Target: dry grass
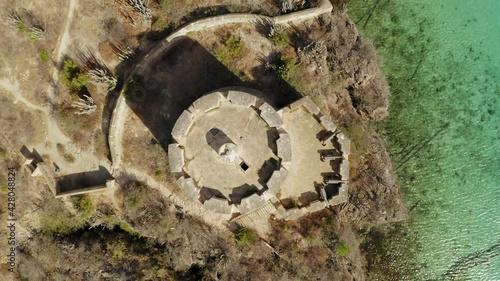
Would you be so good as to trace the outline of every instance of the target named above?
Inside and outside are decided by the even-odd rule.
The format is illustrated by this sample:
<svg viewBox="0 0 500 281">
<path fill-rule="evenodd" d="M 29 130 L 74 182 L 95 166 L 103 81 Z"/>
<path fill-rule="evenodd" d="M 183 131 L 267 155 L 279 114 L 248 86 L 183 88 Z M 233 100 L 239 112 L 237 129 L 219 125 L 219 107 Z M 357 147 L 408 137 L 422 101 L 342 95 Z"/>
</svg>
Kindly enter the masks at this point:
<svg viewBox="0 0 500 281">
<path fill-rule="evenodd" d="M 125 134 L 123 142 L 124 159 L 124 163 L 144 172 L 152 176 L 159 181 L 164 181 L 171 178 L 167 154 L 164 148 L 154 140 L 154 138 L 150 131 L 149 132 L 137 116 L 131 114 L 126 122 L 128 130 Z"/>
<path fill-rule="evenodd" d="M 43 133 L 46 127 L 42 123 L 43 121 L 46 125 L 46 120 L 42 112 L 29 109 L 24 106 L 20 103 L 14 104 L 9 98 L 9 94 L 0 91 L 0 118 L 0 134 L 3 140 L 1 146 L 5 150 L 7 155 L 4 158 L 8 155 L 12 155 L 13 152 L 17 153 L 22 145 L 28 145 L 37 143 L 43 141 Z"/>
</svg>

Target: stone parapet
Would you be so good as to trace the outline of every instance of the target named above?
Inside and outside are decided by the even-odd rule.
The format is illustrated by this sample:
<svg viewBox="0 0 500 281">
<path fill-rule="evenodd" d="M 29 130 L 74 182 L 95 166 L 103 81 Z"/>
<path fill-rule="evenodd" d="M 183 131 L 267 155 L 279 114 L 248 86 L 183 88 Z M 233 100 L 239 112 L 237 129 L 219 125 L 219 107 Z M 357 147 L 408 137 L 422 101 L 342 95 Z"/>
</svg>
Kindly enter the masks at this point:
<svg viewBox="0 0 500 281">
<path fill-rule="evenodd" d="M 266 202 L 265 199 L 258 195 L 258 194 L 255 193 L 251 195 L 242 199 L 240 204 L 238 206 L 240 213 L 245 213 L 255 209 L 262 205 Z"/>
<path fill-rule="evenodd" d="M 286 220 L 293 220 L 298 218 L 304 215 L 305 213 L 305 209 L 303 208 L 292 208 L 290 209 L 286 209 L 286 211 L 283 217 Z"/>
<path fill-rule="evenodd" d="M 290 106 L 291 110 L 294 110 L 300 108 L 301 106 L 305 108 L 308 112 L 317 117 L 320 113 L 320 109 L 319 108 L 310 98 L 306 96 L 291 104 Z"/>
<path fill-rule="evenodd" d="M 81 188 L 74 190 L 68 191 L 56 192 L 55 197 L 58 198 L 68 196 L 80 195 L 95 192 L 104 191 L 113 188 L 115 185 L 115 180 L 110 180 L 106 182 L 106 184 L 94 186 L 87 187 L 85 188 Z"/>
<path fill-rule="evenodd" d="M 305 208 L 308 213 L 313 213 L 321 210 L 328 206 L 326 206 L 324 201 L 316 201 L 312 202 L 306 207 Z"/>
<path fill-rule="evenodd" d="M 291 144 L 290 140 L 290 136 L 286 133 L 279 133 L 279 138 L 276 142 L 277 146 L 277 153 L 279 158 L 281 158 L 283 164 L 291 162 L 292 158 Z"/>
<path fill-rule="evenodd" d="M 283 124 L 283 122 L 280 116 L 276 110 L 271 106 L 267 103 L 263 103 L 259 108 L 260 112 L 260 115 L 265 122 L 271 127 L 280 128 Z"/>
<path fill-rule="evenodd" d="M 345 135 L 345 134 L 340 132 L 340 133 L 337 134 L 337 141 L 339 142 L 344 158 L 348 159 L 348 157 L 351 151 L 351 141 Z"/>
<path fill-rule="evenodd" d="M 170 168 L 173 173 L 181 173 L 184 165 L 185 164 L 184 157 L 184 152 L 182 148 L 177 144 L 170 144 L 168 147 L 168 156 Z"/>
<path fill-rule="evenodd" d="M 211 197 L 211 198 L 205 201 L 203 205 L 209 210 L 213 211 L 217 213 L 226 214 L 230 214 L 232 209 L 230 205 L 229 204 L 228 200 L 216 197 Z"/>
<path fill-rule="evenodd" d="M 325 129 L 329 131 L 334 132 L 337 130 L 337 126 L 332 122 L 329 116 L 324 115 L 320 117 L 320 123 Z"/>
<path fill-rule="evenodd" d="M 340 164 L 340 169 L 339 173 L 341 177 L 342 180 L 347 181 L 349 180 L 349 176 L 350 176 L 349 172 L 350 168 L 349 162 L 348 160 L 344 158 Z"/>
<path fill-rule="evenodd" d="M 193 200 L 198 200 L 200 196 L 200 191 L 198 187 L 196 185 L 192 178 L 189 178 L 181 177 L 177 180 L 177 184 L 182 191 L 190 198 Z"/>
<path fill-rule="evenodd" d="M 196 100 L 193 104 L 193 106 L 196 111 L 205 112 L 212 110 L 219 107 L 220 102 L 226 100 L 222 93 L 218 92 L 214 92 L 207 95 L 203 96 Z"/>
<path fill-rule="evenodd" d="M 281 186 L 285 180 L 288 174 L 287 170 L 283 168 L 279 169 L 281 170 L 275 170 L 267 183 L 267 185 L 271 194 L 276 195 L 278 191 L 279 191 Z"/>
<path fill-rule="evenodd" d="M 255 106 L 257 101 L 257 97 L 240 91 L 229 90 L 228 93 L 227 98 L 232 104 L 240 106 L 247 107 Z"/>
<path fill-rule="evenodd" d="M 177 120 L 172 130 L 172 135 L 175 140 L 180 143 L 182 143 L 182 138 L 187 135 L 193 123 L 194 116 L 188 111 L 184 110 Z"/>
</svg>

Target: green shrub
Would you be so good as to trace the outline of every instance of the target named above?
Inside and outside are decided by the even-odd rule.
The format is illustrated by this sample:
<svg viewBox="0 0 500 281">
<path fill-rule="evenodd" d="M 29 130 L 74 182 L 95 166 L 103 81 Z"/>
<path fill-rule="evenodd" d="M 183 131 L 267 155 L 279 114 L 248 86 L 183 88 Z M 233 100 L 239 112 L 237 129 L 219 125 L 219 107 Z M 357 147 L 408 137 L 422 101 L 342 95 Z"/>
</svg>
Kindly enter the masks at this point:
<svg viewBox="0 0 500 281">
<path fill-rule="evenodd" d="M 258 237 L 254 230 L 253 230 L 249 228 L 245 228 L 238 230 L 235 234 L 235 238 L 238 243 L 242 245 L 253 245 L 258 239 Z"/>
<path fill-rule="evenodd" d="M 88 218 L 91 216 L 94 211 L 94 207 L 91 198 L 88 196 L 84 195 L 82 196 L 78 196 L 74 201 L 74 205 L 76 209 L 77 209 L 81 216 Z"/>
<path fill-rule="evenodd" d="M 343 241 L 339 241 L 341 242 L 337 245 L 336 250 L 337 256 L 341 257 L 345 256 L 349 253 L 350 249 L 348 245 Z"/>
<path fill-rule="evenodd" d="M 41 215 L 40 220 L 42 226 L 41 231 L 48 234 L 58 236 L 65 236 L 70 234 L 83 227 L 86 223 L 93 213 L 93 205 L 91 199 L 87 196 L 83 196 L 77 198 L 73 203 L 75 208 L 77 209 L 77 213 L 73 214 L 68 211 L 62 202 L 55 198 L 51 199 L 51 201 L 47 203 L 48 209 Z"/>
<path fill-rule="evenodd" d="M 281 56 L 279 60 L 277 62 L 275 66 L 276 73 L 277 73 L 280 78 L 281 78 L 285 81 L 289 82 L 290 80 L 291 75 L 296 71 L 296 59 L 292 57 L 288 56 Z"/>
<path fill-rule="evenodd" d="M 274 45 L 282 47 L 288 46 L 290 43 L 290 38 L 287 31 L 283 28 L 279 28 L 278 26 L 278 29 L 273 35 L 269 36 L 269 39 Z"/>
<path fill-rule="evenodd" d="M 119 228 L 128 234 L 134 237 L 140 237 L 141 235 L 140 233 L 135 230 L 126 222 L 120 222 L 118 226 L 119 226 Z"/>
<path fill-rule="evenodd" d="M 38 55 L 40 59 L 44 62 L 48 62 L 50 58 L 48 52 L 46 51 L 48 50 L 42 49 L 38 51 Z"/>
<path fill-rule="evenodd" d="M 27 28 L 26 24 L 22 22 L 18 22 L 16 26 L 18 31 L 22 33 L 26 32 Z"/>
<path fill-rule="evenodd" d="M 245 48 L 245 44 L 244 43 L 239 37 L 232 35 L 224 41 L 224 45 L 219 47 L 215 52 L 215 57 L 221 62 L 226 65 L 230 64 L 230 63 L 242 53 Z"/>
<path fill-rule="evenodd" d="M 71 91 L 78 93 L 83 90 L 86 86 L 89 79 L 87 75 L 83 73 L 78 65 L 71 59 L 67 59 L 64 64 L 62 71 L 60 73 L 60 78 L 63 83 L 70 88 Z"/>
</svg>

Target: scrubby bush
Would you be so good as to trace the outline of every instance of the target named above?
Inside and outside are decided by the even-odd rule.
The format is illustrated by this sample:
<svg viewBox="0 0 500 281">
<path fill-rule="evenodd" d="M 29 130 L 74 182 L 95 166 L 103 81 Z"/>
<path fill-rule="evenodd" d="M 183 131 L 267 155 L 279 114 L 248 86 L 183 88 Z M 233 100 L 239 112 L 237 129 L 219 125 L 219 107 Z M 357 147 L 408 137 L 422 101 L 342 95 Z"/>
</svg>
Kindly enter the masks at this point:
<svg viewBox="0 0 500 281">
<path fill-rule="evenodd" d="M 242 53 L 245 48 L 245 45 L 243 41 L 239 37 L 232 35 L 231 34 L 224 42 L 223 46 L 221 46 L 217 49 L 215 53 L 215 57 L 221 62 L 226 65 L 230 64 L 230 63 Z"/>
<path fill-rule="evenodd" d="M 42 61 L 43 62 L 48 62 L 50 58 L 48 53 L 47 50 L 43 49 L 42 49 L 38 51 L 38 55 L 39 57 Z"/>
<path fill-rule="evenodd" d="M 296 71 L 296 58 L 289 56 L 284 55 L 280 55 L 278 58 L 273 60 L 268 64 L 270 68 L 274 69 L 274 70 L 279 77 L 285 81 L 289 82 L 292 74 Z"/>
<path fill-rule="evenodd" d="M 254 230 L 253 230 L 249 228 L 245 228 L 238 230 L 235 234 L 235 238 L 238 243 L 242 245 L 253 245 L 258 239 L 258 237 Z"/>
<path fill-rule="evenodd" d="M 349 253 L 350 249 L 348 245 L 343 241 L 340 241 L 337 246 L 336 249 L 337 256 L 341 257 L 345 256 Z"/>
<path fill-rule="evenodd" d="M 274 45 L 282 47 L 287 46 L 290 44 L 290 38 L 286 29 L 280 26 L 272 26 L 269 33 L 269 39 Z"/>
<path fill-rule="evenodd" d="M 71 59 L 67 59 L 64 64 L 63 68 L 60 73 L 60 78 L 63 83 L 70 88 L 71 91 L 75 93 L 79 93 L 87 86 L 88 78 L 86 74 L 82 72 L 81 68 Z"/>
<path fill-rule="evenodd" d="M 82 196 L 76 198 L 73 202 L 74 206 L 77 211 L 76 214 L 72 214 L 64 205 L 62 202 L 55 198 L 51 199 L 47 204 L 48 208 L 41 216 L 40 220 L 41 224 L 41 231 L 47 234 L 58 236 L 65 236 L 70 234 L 83 227 L 94 212 L 93 204 L 91 200 L 88 196 Z"/>
</svg>

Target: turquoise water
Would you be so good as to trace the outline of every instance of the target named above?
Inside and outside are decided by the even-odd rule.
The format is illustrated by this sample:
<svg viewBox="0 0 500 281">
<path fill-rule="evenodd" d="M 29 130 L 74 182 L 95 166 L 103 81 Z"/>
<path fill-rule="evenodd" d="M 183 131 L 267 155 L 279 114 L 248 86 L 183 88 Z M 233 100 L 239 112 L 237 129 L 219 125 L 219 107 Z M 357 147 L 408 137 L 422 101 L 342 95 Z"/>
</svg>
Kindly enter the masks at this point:
<svg viewBox="0 0 500 281">
<path fill-rule="evenodd" d="M 380 130 L 389 143 L 389 147 L 402 187 L 406 204 L 411 209 L 410 220 L 401 228 L 406 234 L 391 242 L 393 246 L 387 255 L 411 257 L 411 260 L 393 260 L 393 266 L 408 280 L 500 280 L 500 0 L 350 0 L 349 13 L 363 35 L 373 41 L 384 61 L 383 68 L 391 87 L 392 97 L 389 118 L 381 124 Z M 370 17 L 370 10 L 378 3 Z"/>
</svg>

